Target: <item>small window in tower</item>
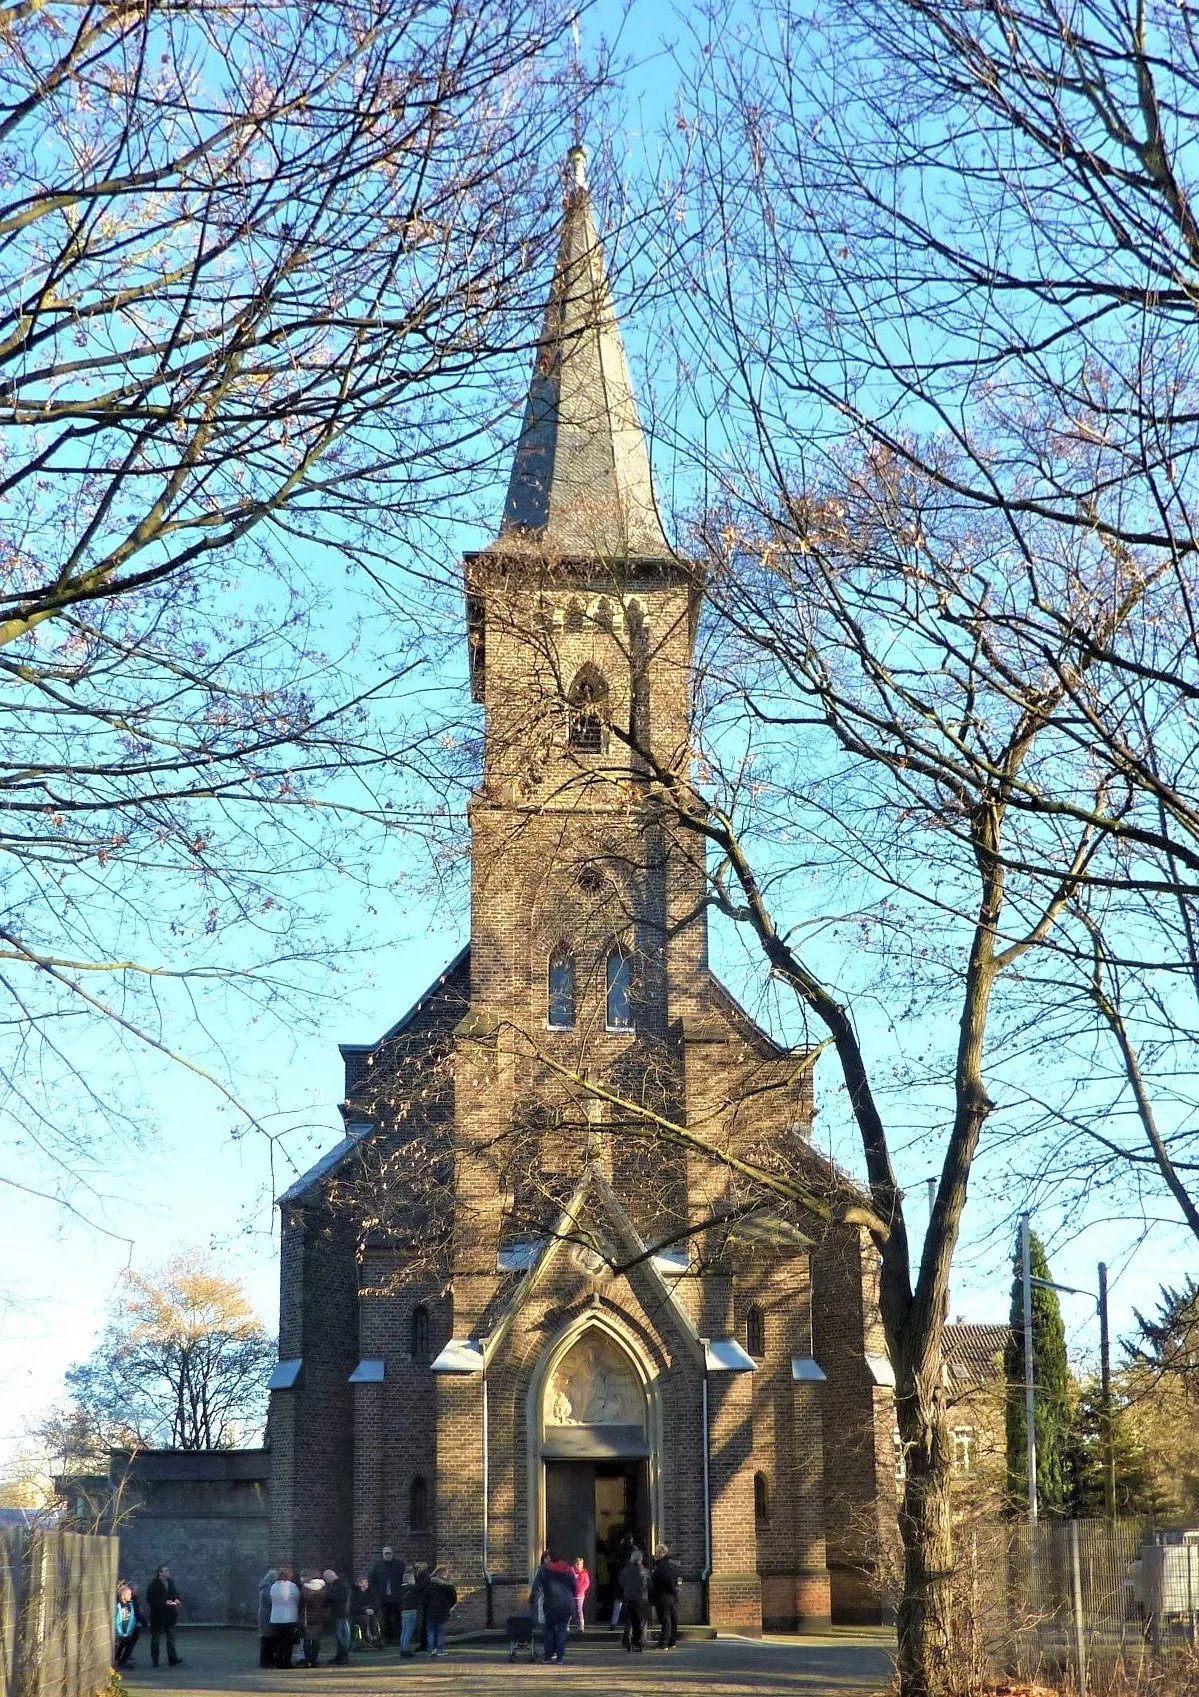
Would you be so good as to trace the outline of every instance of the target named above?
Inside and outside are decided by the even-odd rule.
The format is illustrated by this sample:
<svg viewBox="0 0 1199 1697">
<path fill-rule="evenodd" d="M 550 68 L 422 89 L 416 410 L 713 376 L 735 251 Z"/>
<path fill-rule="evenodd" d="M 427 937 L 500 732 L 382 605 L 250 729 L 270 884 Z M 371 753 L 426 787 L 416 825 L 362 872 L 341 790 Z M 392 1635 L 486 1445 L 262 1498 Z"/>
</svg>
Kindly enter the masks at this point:
<svg viewBox="0 0 1199 1697">
<path fill-rule="evenodd" d="M 754 1474 L 754 1494 L 755 1520 L 760 1523 L 770 1522 L 770 1497 L 768 1480 L 764 1473 L 760 1472 Z"/>
<path fill-rule="evenodd" d="M 547 1023 L 551 1029 L 566 1030 L 573 1028 L 575 1021 L 575 963 L 572 955 L 559 949 L 551 956 L 548 968 L 548 996 Z"/>
<path fill-rule="evenodd" d="M 429 1520 L 428 1485 L 424 1477 L 416 1475 L 411 1482 L 410 1495 L 409 1529 L 413 1532 L 424 1532 L 428 1530 Z"/>
<path fill-rule="evenodd" d="M 605 748 L 608 717 L 609 693 L 607 684 L 595 666 L 587 665 L 580 670 L 571 688 L 569 696 L 569 745 L 576 751 L 601 754 Z"/>
<path fill-rule="evenodd" d="M 757 1359 L 765 1356 L 765 1323 L 763 1311 L 755 1304 L 749 1308 L 746 1319 L 746 1347 L 749 1354 Z"/>
<path fill-rule="evenodd" d="M 581 605 L 577 599 L 572 599 L 567 608 L 564 617 L 564 629 L 567 633 L 576 634 L 582 631 L 584 622 L 583 611 Z"/>
<path fill-rule="evenodd" d="M 430 1334 L 428 1309 L 421 1305 L 413 1311 L 411 1326 L 411 1352 L 413 1359 L 421 1362 L 428 1361 L 430 1354 Z"/>
<path fill-rule="evenodd" d="M 609 1031 L 625 1031 L 633 1028 L 631 989 L 632 967 L 629 955 L 622 948 L 615 948 L 608 955 L 606 966 L 606 1026 Z"/>
<path fill-rule="evenodd" d="M 613 614 L 611 605 L 606 598 L 601 598 L 598 604 L 595 615 L 595 623 L 598 628 L 610 633 L 613 629 Z"/>
</svg>

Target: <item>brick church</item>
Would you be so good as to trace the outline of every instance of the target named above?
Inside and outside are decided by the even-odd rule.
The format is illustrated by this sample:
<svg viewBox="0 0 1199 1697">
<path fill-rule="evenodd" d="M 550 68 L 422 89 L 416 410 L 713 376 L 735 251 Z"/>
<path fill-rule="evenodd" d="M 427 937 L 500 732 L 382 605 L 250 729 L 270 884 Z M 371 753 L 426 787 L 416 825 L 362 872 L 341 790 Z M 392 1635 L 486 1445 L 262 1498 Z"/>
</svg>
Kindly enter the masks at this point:
<svg viewBox="0 0 1199 1697">
<path fill-rule="evenodd" d="M 579 151 L 575 149 L 550 296 L 497 540 L 464 563 L 471 686 L 486 723 L 481 775 L 471 801 L 471 942 L 392 1028 L 374 1043 L 346 1045 L 345 1140 L 282 1196 L 280 1352 L 269 1413 L 272 1559 L 368 1569 L 386 1543 L 412 1561 L 447 1564 L 463 1598 L 455 1624 L 483 1626 L 522 1606 L 542 1548 L 594 1561 L 597 1544 L 627 1529 L 647 1548 L 667 1544 L 684 1572 L 680 1618 L 751 1630 L 879 1618 L 879 1551 L 896 1472 L 891 1377 L 874 1305 L 875 1259 L 865 1235 L 754 1191 L 740 1157 L 831 1184 L 834 1171 L 812 1146 L 811 1056 L 778 1047 L 709 969 L 704 847 L 672 826 L 668 790 L 690 779 L 691 669 L 703 584 L 665 538 Z"/>
</svg>

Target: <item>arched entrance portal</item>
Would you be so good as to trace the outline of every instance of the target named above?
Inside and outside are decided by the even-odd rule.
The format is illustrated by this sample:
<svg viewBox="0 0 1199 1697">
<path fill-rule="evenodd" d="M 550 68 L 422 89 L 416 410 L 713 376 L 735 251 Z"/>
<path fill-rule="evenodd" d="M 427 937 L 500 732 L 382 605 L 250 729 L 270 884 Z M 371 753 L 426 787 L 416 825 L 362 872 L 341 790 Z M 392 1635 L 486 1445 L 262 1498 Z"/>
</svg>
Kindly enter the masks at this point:
<svg viewBox="0 0 1199 1697">
<path fill-rule="evenodd" d="M 535 1442 L 530 1445 L 535 1502 L 530 1553 L 531 1566 L 545 1546 L 568 1560 L 582 1554 L 594 1579 L 587 1606 L 587 1618 L 597 1618 L 604 1601 L 597 1581 L 596 1553 L 603 1547 L 615 1550 L 624 1534 L 632 1535 L 643 1549 L 652 1550 L 657 1526 L 656 1399 L 645 1366 L 608 1327 L 592 1323 L 560 1340 L 546 1360 L 534 1388 Z"/>
</svg>

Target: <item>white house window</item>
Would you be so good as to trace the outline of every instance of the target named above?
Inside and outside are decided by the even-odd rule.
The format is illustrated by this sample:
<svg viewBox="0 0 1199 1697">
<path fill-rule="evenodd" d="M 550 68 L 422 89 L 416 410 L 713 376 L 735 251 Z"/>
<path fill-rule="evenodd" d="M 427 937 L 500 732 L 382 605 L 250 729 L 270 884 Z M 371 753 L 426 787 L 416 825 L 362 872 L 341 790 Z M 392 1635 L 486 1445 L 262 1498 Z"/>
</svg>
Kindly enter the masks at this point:
<svg viewBox="0 0 1199 1697">
<path fill-rule="evenodd" d="M 615 949 L 608 955 L 606 967 L 606 1026 L 609 1031 L 623 1031 L 633 1029 L 631 994 L 631 962 L 629 957 L 622 949 Z"/>
<path fill-rule="evenodd" d="M 958 1426 L 952 1430 L 952 1468 L 955 1473 L 967 1474 L 973 1471 L 976 1458 L 975 1454 L 976 1436 L 973 1428 L 966 1426 Z"/>
</svg>

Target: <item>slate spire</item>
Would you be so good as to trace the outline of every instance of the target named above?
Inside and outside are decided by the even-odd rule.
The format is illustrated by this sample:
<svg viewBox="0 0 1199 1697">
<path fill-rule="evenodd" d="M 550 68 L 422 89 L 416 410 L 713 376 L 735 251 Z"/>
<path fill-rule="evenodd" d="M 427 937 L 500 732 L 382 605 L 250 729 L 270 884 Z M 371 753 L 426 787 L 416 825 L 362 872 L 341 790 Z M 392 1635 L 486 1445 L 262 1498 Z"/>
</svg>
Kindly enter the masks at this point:
<svg viewBox="0 0 1199 1697">
<path fill-rule="evenodd" d="M 568 155 L 569 183 L 554 276 L 508 489 L 498 546 L 529 545 L 556 557 L 644 560 L 673 558 L 656 506 L 646 442 L 641 427 L 598 238 L 585 174 L 586 150 L 575 145 Z"/>
</svg>

